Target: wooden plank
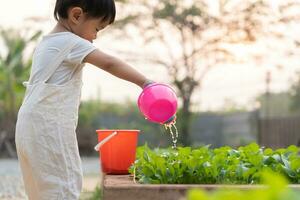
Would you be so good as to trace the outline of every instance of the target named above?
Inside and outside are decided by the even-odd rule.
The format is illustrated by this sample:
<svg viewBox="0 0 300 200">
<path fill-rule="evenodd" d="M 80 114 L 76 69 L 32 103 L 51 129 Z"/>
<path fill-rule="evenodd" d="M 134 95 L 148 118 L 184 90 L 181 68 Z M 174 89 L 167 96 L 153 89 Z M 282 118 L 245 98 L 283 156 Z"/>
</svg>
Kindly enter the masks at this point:
<svg viewBox="0 0 300 200">
<path fill-rule="evenodd" d="M 103 182 L 103 200 L 114 200 L 118 199 L 127 200 L 141 200 L 139 199 L 148 200 L 176 200 L 183 199 L 186 195 L 187 190 L 192 189 L 201 189 L 209 191 L 222 188 L 245 190 L 260 188 L 266 188 L 262 185 L 238 185 L 204 184 L 140 184 L 133 182 L 133 177 L 129 175 L 105 175 Z M 300 190 L 300 185 L 289 185 L 289 187 L 294 188 Z"/>
</svg>

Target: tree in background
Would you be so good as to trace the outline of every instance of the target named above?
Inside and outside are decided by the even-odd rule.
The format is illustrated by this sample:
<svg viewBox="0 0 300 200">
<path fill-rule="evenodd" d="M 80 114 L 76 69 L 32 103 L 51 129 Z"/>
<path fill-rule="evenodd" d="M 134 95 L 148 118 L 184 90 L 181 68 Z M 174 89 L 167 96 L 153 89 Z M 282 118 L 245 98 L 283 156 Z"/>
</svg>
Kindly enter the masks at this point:
<svg viewBox="0 0 300 200">
<path fill-rule="evenodd" d="M 14 138 L 15 126 L 18 109 L 21 103 L 24 94 L 25 88 L 21 83 L 29 78 L 29 74 L 31 63 L 31 58 L 25 59 L 24 56 L 26 47 L 32 42 L 36 41 L 39 36 L 40 36 L 41 32 L 36 32 L 29 36 L 22 36 L 18 30 L 8 29 L 7 30 L 1 29 L 0 36 L 4 46 L 4 52 L 1 52 L 0 57 L 0 151 L 2 146 L 5 146 L 7 151 L 10 156 L 14 156 L 13 149 L 10 144 L 14 142 Z"/>
<path fill-rule="evenodd" d="M 208 1 L 200 0 L 188 1 L 166 0 L 152 0 L 154 1 L 143 0 L 135 1 L 127 0 L 126 4 L 120 5 L 125 14 L 127 10 L 130 14 L 119 20 L 116 27 L 123 27 L 122 32 L 125 30 L 130 30 L 134 27 L 141 33 L 139 34 L 145 45 L 155 45 L 159 47 L 155 56 L 149 60 L 166 68 L 172 83 L 177 89 L 182 105 L 178 118 L 179 128 L 181 135 L 181 142 L 185 145 L 189 145 L 191 141 L 189 137 L 190 127 L 190 123 L 192 119 L 192 114 L 191 110 L 193 93 L 197 90 L 200 90 L 204 80 L 211 69 L 215 66 L 229 62 L 234 62 L 235 58 L 230 49 L 231 44 L 253 43 L 262 36 L 270 33 L 268 30 L 269 26 L 287 20 L 292 20 L 289 18 L 282 19 L 280 15 L 274 15 L 271 5 L 264 1 L 245 1 L 239 2 L 231 0 Z M 284 5 L 280 11 L 284 11 L 293 5 L 293 3 Z"/>
<path fill-rule="evenodd" d="M 290 110 L 295 113 L 299 113 L 300 109 L 300 72 L 297 73 L 297 78 L 293 83 L 291 86 L 290 91 L 289 89 L 290 98 L 291 96 L 291 101 Z"/>
</svg>

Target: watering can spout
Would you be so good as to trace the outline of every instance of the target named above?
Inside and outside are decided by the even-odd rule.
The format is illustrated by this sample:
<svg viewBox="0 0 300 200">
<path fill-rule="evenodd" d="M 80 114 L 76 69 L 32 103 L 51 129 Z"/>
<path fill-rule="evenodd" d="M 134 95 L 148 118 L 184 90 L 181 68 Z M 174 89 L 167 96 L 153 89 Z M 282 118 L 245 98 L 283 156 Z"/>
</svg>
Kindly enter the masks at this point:
<svg viewBox="0 0 300 200">
<path fill-rule="evenodd" d="M 171 124 L 175 122 L 176 120 L 176 115 L 173 115 L 173 116 L 168 119 L 168 120 L 163 123 L 165 125 Z"/>
</svg>

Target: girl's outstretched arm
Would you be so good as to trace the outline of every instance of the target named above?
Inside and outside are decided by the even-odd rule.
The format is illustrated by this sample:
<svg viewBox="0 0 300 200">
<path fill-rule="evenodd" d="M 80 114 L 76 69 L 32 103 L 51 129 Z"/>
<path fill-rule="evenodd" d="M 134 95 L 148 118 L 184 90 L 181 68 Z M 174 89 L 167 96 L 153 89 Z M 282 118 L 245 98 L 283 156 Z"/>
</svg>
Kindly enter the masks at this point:
<svg viewBox="0 0 300 200">
<path fill-rule="evenodd" d="M 110 73 L 115 76 L 120 78 L 131 82 L 143 88 L 149 81 L 146 77 L 132 67 L 128 64 L 121 60 L 113 56 L 107 54 L 97 49 L 96 49 L 89 54 L 85 57 L 84 62 L 89 63 L 98 67 Z"/>
</svg>

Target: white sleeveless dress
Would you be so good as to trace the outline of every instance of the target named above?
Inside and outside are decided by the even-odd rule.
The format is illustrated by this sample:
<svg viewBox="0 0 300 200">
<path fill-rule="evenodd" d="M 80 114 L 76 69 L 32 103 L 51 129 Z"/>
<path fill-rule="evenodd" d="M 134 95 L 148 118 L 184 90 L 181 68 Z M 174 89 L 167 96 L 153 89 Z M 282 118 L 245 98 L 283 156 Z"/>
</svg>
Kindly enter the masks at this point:
<svg viewBox="0 0 300 200">
<path fill-rule="evenodd" d="M 18 114 L 18 118 L 16 126 L 16 144 L 19 161 L 23 177 L 26 192 L 30 200 L 41 200 L 64 199 L 68 200 L 79 199 L 82 186 L 82 171 L 80 158 L 75 130 L 77 125 L 82 83 L 82 69 L 78 70 L 72 75 L 71 79 L 62 84 L 48 83 L 49 80 L 57 70 L 63 61 L 75 46 L 78 41 L 75 39 L 66 42 L 56 55 L 39 76 L 39 81 L 27 84 L 25 96 L 21 107 Z M 85 52 L 86 55 L 94 49 L 92 47 Z M 31 70 L 31 77 L 34 77 L 34 70 Z"/>
</svg>

